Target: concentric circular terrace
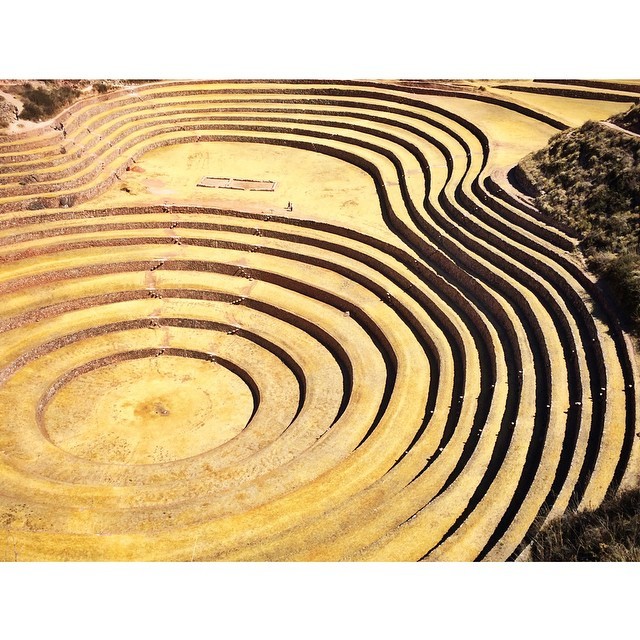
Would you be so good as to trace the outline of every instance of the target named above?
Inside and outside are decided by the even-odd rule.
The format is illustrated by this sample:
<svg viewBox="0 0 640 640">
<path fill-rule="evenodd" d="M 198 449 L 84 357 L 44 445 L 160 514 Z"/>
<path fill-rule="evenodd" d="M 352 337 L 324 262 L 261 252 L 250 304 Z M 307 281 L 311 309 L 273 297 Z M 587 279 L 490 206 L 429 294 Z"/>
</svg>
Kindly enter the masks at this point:
<svg viewBox="0 0 640 640">
<path fill-rule="evenodd" d="M 80 102 L 50 124 L 29 133 L 0 139 L 0 405 L 0 540 L 6 559 L 69 560 L 502 560 L 518 558 L 543 522 L 571 505 L 592 506 L 638 475 L 636 357 L 607 300 L 580 264 L 572 237 L 543 218 L 508 180 L 509 168 L 566 126 L 620 111 L 640 94 L 640 86 L 579 87 L 546 83 L 522 83 L 489 91 L 397 82 L 160 82 Z M 197 187 L 203 176 L 274 182 L 273 191 Z"/>
</svg>

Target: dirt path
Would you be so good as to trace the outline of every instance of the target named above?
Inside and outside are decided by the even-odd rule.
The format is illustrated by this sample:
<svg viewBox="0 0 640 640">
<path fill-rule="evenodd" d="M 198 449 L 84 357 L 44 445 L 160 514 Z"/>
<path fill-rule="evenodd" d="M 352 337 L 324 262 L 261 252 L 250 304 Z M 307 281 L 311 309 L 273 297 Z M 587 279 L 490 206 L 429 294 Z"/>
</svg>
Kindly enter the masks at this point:
<svg viewBox="0 0 640 640">
<path fill-rule="evenodd" d="M 637 138 L 640 137 L 640 134 L 634 132 L 619 126 L 609 121 L 602 121 L 601 124 L 611 129 Z"/>
</svg>

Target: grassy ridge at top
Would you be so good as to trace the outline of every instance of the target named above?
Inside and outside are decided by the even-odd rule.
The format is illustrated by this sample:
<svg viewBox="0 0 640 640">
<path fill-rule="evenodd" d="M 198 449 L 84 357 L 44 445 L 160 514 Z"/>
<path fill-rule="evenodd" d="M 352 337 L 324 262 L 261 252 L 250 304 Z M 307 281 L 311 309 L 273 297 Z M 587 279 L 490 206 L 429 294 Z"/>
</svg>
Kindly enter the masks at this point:
<svg viewBox="0 0 640 640">
<path fill-rule="evenodd" d="M 580 237 L 580 245 L 592 270 L 609 282 L 623 307 L 637 325 L 640 321 L 640 257 L 638 253 L 640 225 L 640 137 L 633 132 L 640 130 L 640 105 L 636 105 L 628 111 L 605 122 L 587 122 L 582 127 L 558 134 L 552 138 L 547 146 L 523 159 L 516 170 L 520 180 L 531 192 L 539 209 L 560 222 L 573 228 Z"/>
</svg>

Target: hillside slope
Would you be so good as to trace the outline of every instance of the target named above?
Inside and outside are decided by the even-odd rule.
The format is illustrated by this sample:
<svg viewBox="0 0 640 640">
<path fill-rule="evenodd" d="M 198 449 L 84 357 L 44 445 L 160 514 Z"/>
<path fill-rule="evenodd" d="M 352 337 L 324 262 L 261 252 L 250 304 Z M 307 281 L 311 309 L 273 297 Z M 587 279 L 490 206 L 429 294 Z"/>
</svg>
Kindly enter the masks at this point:
<svg viewBox="0 0 640 640">
<path fill-rule="evenodd" d="M 123 87 L 134 86 L 146 81 L 132 80 L 49 80 L 0 80 L 0 135 L 18 133 L 33 128 L 34 124 L 45 122 L 53 118 L 80 99 L 110 93 Z"/>
<path fill-rule="evenodd" d="M 521 162 L 517 170 L 517 177 L 535 198 L 536 207 L 559 222 L 572 228 L 580 236 L 580 245 L 591 269 L 611 285 L 622 306 L 636 324 L 640 321 L 640 257 L 638 250 L 640 215 L 640 135 L 640 104 L 605 122 L 589 121 L 579 128 L 560 133 L 553 137 L 547 147 L 528 156 Z"/>
</svg>

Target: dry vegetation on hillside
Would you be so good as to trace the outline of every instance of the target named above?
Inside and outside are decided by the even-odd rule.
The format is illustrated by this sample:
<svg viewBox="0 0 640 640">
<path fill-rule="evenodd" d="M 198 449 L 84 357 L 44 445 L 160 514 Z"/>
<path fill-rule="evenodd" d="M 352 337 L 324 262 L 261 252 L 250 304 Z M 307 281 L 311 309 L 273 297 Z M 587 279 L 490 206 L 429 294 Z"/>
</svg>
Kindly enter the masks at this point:
<svg viewBox="0 0 640 640">
<path fill-rule="evenodd" d="M 614 562 L 627 561 L 636 562 L 640 561 L 640 490 L 631 490 L 605 502 L 595 510 L 578 513 L 569 513 L 551 523 L 535 540 L 532 546 L 532 558 L 537 561 L 557 561 L 561 562 L 584 561 Z"/>
<path fill-rule="evenodd" d="M 147 82 L 146 80 L 49 80 L 16 80 L 0 82 L 0 90 L 12 95 L 23 105 L 17 114 L 14 105 L 9 104 L 7 100 L 0 96 L 0 132 L 17 119 L 23 121 L 40 122 L 45 121 L 53 117 L 80 98 L 100 94 L 105 94 L 123 87 Z"/>
<path fill-rule="evenodd" d="M 640 224 L 640 138 L 632 132 L 640 130 L 640 106 L 636 106 L 610 121 L 632 133 L 610 127 L 605 123 L 589 121 L 578 129 L 557 134 L 545 148 L 527 157 L 520 165 L 526 180 L 533 189 L 537 208 L 572 228 L 580 235 L 580 245 L 591 268 L 611 285 L 624 309 L 636 323 L 640 320 L 640 256 L 638 252 Z"/>
</svg>

